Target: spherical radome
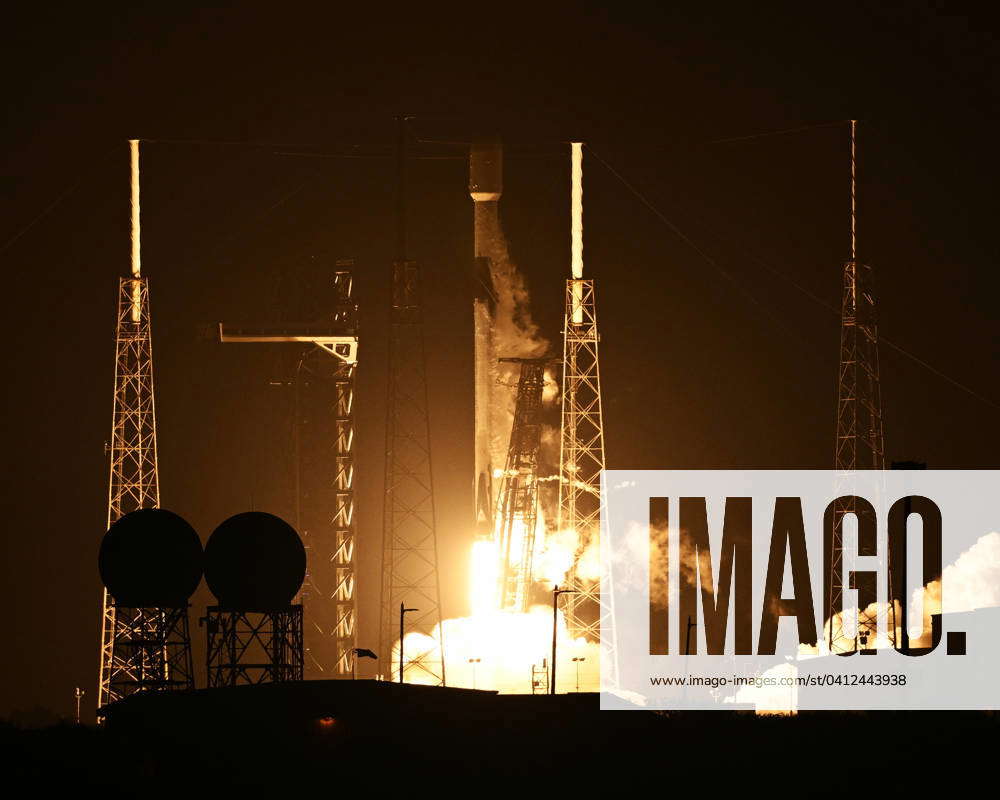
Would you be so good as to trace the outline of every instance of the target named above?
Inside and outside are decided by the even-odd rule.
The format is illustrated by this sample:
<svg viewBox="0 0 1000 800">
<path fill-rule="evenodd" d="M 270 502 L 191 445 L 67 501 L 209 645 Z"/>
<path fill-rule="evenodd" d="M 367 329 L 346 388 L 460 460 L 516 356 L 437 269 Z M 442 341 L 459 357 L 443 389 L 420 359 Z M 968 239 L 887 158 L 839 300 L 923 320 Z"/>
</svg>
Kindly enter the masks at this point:
<svg viewBox="0 0 1000 800">
<path fill-rule="evenodd" d="M 123 516 L 112 524 L 102 540 L 98 561 L 101 578 L 117 605 L 132 607 L 183 607 L 197 587 L 203 573 L 203 549 L 197 533 L 182 517 L 165 509 L 151 508 L 137 510 Z"/>
<path fill-rule="evenodd" d="M 205 576 L 209 587 L 223 608 L 251 611 L 265 611 L 289 607 L 305 576 L 306 556 L 302 541 L 293 527 L 279 517 L 263 512 L 243 512 L 227 519 L 216 528 L 205 547 Z"/>
</svg>

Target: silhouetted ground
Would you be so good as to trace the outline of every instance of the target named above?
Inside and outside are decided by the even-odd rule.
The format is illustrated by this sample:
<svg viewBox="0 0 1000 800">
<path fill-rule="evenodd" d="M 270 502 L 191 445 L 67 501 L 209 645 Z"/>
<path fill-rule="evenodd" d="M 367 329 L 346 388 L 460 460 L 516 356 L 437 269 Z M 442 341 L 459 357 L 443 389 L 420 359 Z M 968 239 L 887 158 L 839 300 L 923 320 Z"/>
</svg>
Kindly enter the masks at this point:
<svg viewBox="0 0 1000 800">
<path fill-rule="evenodd" d="M 599 712 L 596 695 L 496 696 L 490 693 L 360 682 L 356 685 L 332 682 L 200 691 L 188 696 L 135 698 L 120 706 L 104 728 L 63 724 L 32 730 L 6 724 L 0 730 L 5 775 L 43 788 L 109 784 L 128 794 L 161 794 L 218 785 L 259 786 L 318 784 L 329 789 L 379 795 L 391 788 L 447 797 L 477 797 L 507 785 L 529 796 L 550 785 L 564 794 L 610 787 L 623 797 L 697 792 L 712 797 L 724 791 L 748 796 L 776 792 L 784 796 L 924 789 L 943 780 L 957 786 L 993 774 L 1000 722 L 994 713 L 937 712 L 803 713 L 793 717 L 760 717 L 740 712 Z"/>
</svg>

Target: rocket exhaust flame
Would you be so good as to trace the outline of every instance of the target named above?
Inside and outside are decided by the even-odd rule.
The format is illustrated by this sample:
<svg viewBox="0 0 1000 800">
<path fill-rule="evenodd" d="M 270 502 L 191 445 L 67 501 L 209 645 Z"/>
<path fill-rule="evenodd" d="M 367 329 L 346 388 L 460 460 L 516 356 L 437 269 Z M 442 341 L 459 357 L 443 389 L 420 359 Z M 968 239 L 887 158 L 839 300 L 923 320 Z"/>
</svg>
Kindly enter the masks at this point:
<svg viewBox="0 0 1000 800">
<path fill-rule="evenodd" d="M 477 294 L 474 300 L 476 423 L 476 536 L 470 551 L 468 601 L 472 616 L 446 620 L 429 636 L 408 633 L 404 642 L 407 681 L 425 682 L 418 665 L 425 651 L 430 653 L 440 632 L 447 635 L 446 655 L 449 684 L 521 693 L 533 690 L 533 669 L 547 661 L 552 643 L 552 611 L 544 596 L 557 583 L 561 583 L 578 558 L 581 542 L 574 531 L 548 531 L 545 518 L 554 519 L 556 509 L 540 501 L 532 537 L 523 518 L 516 518 L 508 531 L 510 550 L 520 552 L 533 538 L 532 551 L 521 559 L 533 565 L 530 594 L 540 605 L 527 604 L 527 611 L 500 610 L 500 546 L 493 519 L 499 485 L 506 475 L 505 465 L 515 409 L 515 393 L 497 388 L 503 384 L 517 385 L 516 368 L 498 362 L 498 356 L 537 360 L 549 349 L 549 343 L 540 333 L 530 314 L 530 296 L 523 276 L 511 259 L 499 219 L 498 202 L 502 192 L 502 152 L 497 142 L 474 144 L 470 153 L 470 192 L 474 205 Z M 560 610 L 557 620 L 559 692 L 575 689 L 578 666 L 580 691 L 596 691 L 599 680 L 599 651 L 597 643 L 571 638 Z M 582 194 L 580 176 L 582 152 L 576 144 L 576 167 L 574 273 L 582 275 Z M 558 400 L 558 383 L 547 379 L 542 394 L 543 405 Z M 542 433 L 540 447 L 551 451 L 558 447 L 558 435 Z M 562 479 L 551 475 L 537 481 L 552 484 Z M 392 668 L 397 669 L 398 645 Z"/>
<path fill-rule="evenodd" d="M 541 664 L 550 654 L 552 631 L 552 614 L 549 605 L 533 605 L 525 612 L 499 611 L 499 554 L 496 540 L 478 538 L 472 543 L 469 562 L 469 597 L 470 616 L 444 620 L 441 631 L 435 630 L 429 635 L 418 633 L 407 634 L 404 645 L 407 682 L 433 684 L 434 677 L 419 668 L 423 658 L 436 650 L 438 636 L 443 630 L 448 644 L 445 654 L 449 685 L 517 693 L 532 692 L 532 667 Z M 539 597 L 561 582 L 574 565 L 578 576 L 595 579 L 600 571 L 599 550 L 593 542 L 579 556 L 580 544 L 576 531 L 546 531 L 544 509 L 540 507 L 536 528 L 534 556 L 535 597 Z M 596 692 L 599 682 L 600 651 L 598 643 L 570 636 L 561 610 L 557 620 L 559 692 L 572 691 L 576 686 L 576 666 L 580 667 L 579 690 Z M 392 661 L 390 680 L 398 680 L 398 641 Z M 477 659 L 474 675 L 470 659 Z"/>
</svg>

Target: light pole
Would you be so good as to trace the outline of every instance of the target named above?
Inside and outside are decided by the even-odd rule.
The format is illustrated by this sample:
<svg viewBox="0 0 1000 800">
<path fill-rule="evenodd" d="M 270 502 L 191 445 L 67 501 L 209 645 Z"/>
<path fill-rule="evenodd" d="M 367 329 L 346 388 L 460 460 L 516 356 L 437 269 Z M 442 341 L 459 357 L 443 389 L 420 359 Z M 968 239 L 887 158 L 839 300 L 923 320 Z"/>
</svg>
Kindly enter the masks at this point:
<svg viewBox="0 0 1000 800">
<path fill-rule="evenodd" d="M 404 623 L 405 613 L 406 613 L 420 610 L 416 608 L 406 608 L 404 603 L 400 602 L 400 608 L 399 627 L 400 631 L 399 646 L 399 683 L 402 685 L 404 676 Z"/>
<path fill-rule="evenodd" d="M 561 594 L 570 593 L 576 593 L 578 590 L 568 589 L 560 589 L 558 585 L 555 585 L 553 591 L 553 622 L 552 645 L 552 663 L 550 689 L 550 694 L 556 694 L 556 662 L 557 640 L 557 621 L 558 599 Z"/>
<path fill-rule="evenodd" d="M 473 682 L 473 689 L 477 689 L 476 680 L 476 665 L 481 662 L 481 658 L 469 658 L 468 661 L 472 666 Z"/>
<path fill-rule="evenodd" d="M 81 700 L 86 691 L 79 687 L 75 687 L 76 711 L 76 723 L 77 725 L 81 724 Z"/>
<path fill-rule="evenodd" d="M 580 664 L 586 660 L 585 657 L 573 657 L 572 660 L 576 665 L 576 692 L 579 693 L 579 686 Z"/>
</svg>

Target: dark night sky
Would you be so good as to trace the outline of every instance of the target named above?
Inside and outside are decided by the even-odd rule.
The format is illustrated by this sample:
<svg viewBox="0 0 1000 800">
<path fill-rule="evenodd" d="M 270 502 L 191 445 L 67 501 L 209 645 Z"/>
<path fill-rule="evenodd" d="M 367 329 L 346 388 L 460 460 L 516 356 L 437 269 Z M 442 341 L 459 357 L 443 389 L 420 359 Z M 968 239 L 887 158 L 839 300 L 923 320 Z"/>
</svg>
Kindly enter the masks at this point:
<svg viewBox="0 0 1000 800">
<path fill-rule="evenodd" d="M 745 10 L 601 9 L 589 4 L 472 4 L 396 15 L 384 6 L 365 19 L 325 5 L 271 4 L 160 12 L 134 3 L 112 12 L 47 7 L 34 18 L 6 19 L 1 71 L 8 111 L 0 156 L 0 253 L 7 287 L 6 452 L 3 600 L 7 623 L 0 666 L 0 714 L 40 705 L 68 715 L 76 684 L 95 694 L 100 590 L 95 561 L 105 515 L 116 279 L 128 269 L 127 137 L 154 139 L 143 148 L 143 266 L 151 282 L 163 505 L 187 517 L 204 536 L 231 513 L 286 503 L 273 388 L 274 351 L 223 347 L 200 335 L 204 325 L 223 319 L 274 317 L 275 277 L 281 269 L 353 256 L 364 326 L 358 393 L 358 504 L 362 646 L 376 640 L 388 265 L 392 255 L 392 162 L 305 157 L 360 144 L 370 153 L 389 150 L 394 113 L 414 113 L 414 136 L 454 142 L 477 130 L 499 130 L 510 146 L 502 213 L 511 246 L 532 287 L 535 313 L 551 341 L 557 341 L 568 260 L 568 160 L 559 142 L 581 138 L 712 259 L 693 250 L 592 156 L 584 168 L 586 269 L 598 279 L 608 460 L 612 468 L 832 467 L 838 316 L 804 295 L 838 306 L 840 267 L 849 246 L 846 126 L 711 145 L 712 140 L 860 117 L 860 251 L 878 269 L 882 335 L 989 400 L 978 399 L 890 348 L 881 349 L 888 458 L 925 460 L 933 467 L 997 467 L 998 330 L 995 213 L 997 117 L 996 20 L 951 5 L 947 16 L 922 3 L 880 4 L 877 11 L 754 4 Z M 471 207 L 461 158 L 416 161 L 411 184 L 411 255 L 425 263 L 433 430 L 446 615 L 465 613 L 463 573 L 471 522 L 471 343 L 467 271 L 471 255 Z M 439 144 L 424 152 L 460 153 Z M 193 614 L 209 599 L 202 587 Z"/>
</svg>

